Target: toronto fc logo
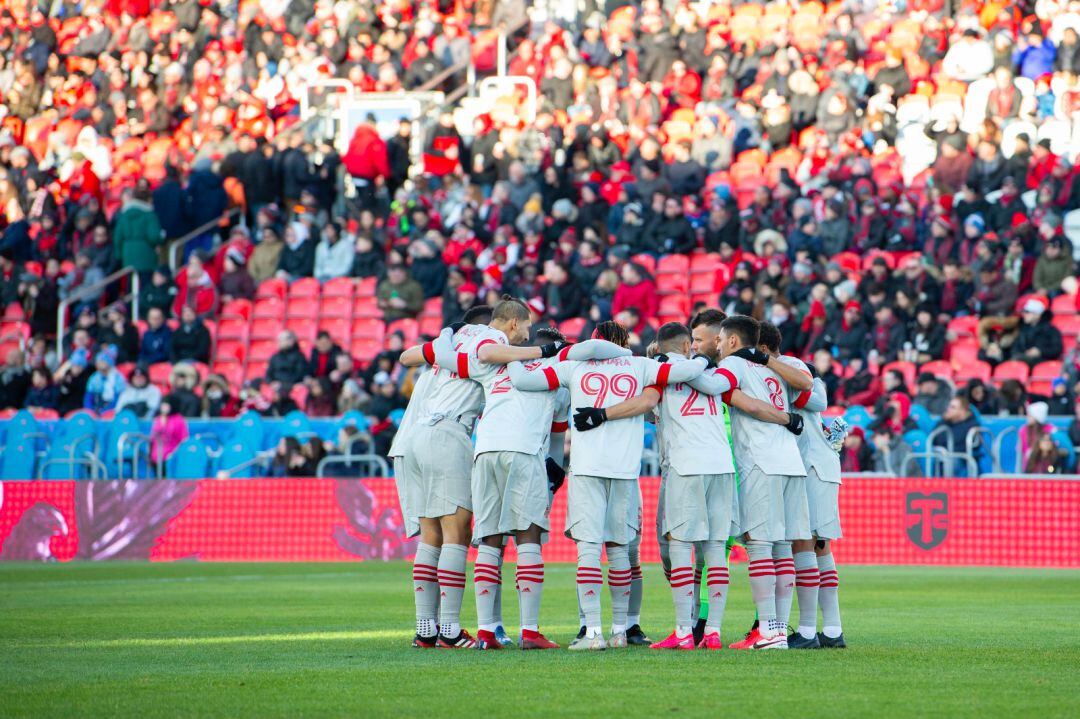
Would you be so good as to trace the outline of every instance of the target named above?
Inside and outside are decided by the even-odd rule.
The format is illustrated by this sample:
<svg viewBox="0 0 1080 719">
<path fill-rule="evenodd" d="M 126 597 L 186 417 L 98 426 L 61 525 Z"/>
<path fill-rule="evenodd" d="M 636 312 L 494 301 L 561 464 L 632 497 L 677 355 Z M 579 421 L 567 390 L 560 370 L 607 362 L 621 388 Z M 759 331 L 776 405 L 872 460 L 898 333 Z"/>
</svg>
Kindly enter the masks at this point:
<svg viewBox="0 0 1080 719">
<path fill-rule="evenodd" d="M 948 532 L 948 494 L 941 492 L 928 494 L 913 492 L 906 495 L 906 507 L 907 535 L 916 546 L 926 550 L 934 549 L 945 540 Z"/>
</svg>

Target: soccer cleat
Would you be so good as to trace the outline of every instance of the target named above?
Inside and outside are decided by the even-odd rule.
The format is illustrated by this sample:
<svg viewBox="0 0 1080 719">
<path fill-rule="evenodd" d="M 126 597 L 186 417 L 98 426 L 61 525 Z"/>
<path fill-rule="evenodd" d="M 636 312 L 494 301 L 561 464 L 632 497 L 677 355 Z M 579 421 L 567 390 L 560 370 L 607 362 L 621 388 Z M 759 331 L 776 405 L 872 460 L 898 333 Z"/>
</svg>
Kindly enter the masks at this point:
<svg viewBox="0 0 1080 719">
<path fill-rule="evenodd" d="M 719 650 L 723 648 L 723 645 L 720 634 L 716 632 L 710 632 L 703 635 L 703 637 L 697 644 L 697 648 L 711 650 Z"/>
<path fill-rule="evenodd" d="M 699 617 L 693 629 L 693 634 L 695 645 L 700 645 L 705 635 L 705 631 L 707 620 Z"/>
<path fill-rule="evenodd" d="M 585 637 L 587 632 L 586 626 L 582 625 L 579 629 L 579 631 L 576 636 L 576 639 L 581 639 Z"/>
<path fill-rule="evenodd" d="M 822 633 L 817 633 L 817 639 L 821 648 L 832 649 L 843 649 L 847 647 L 842 632 L 837 638 L 830 638 Z"/>
<path fill-rule="evenodd" d="M 611 648 L 626 648 L 628 645 L 628 640 L 627 633 L 625 632 L 613 633 L 608 641 L 608 646 Z"/>
<path fill-rule="evenodd" d="M 505 647 L 511 647 L 513 643 L 512 639 L 507 634 L 504 627 L 500 624 L 495 628 L 494 634 L 499 644 Z"/>
<path fill-rule="evenodd" d="M 674 631 L 670 636 L 663 640 L 650 645 L 651 649 L 691 650 L 695 649 L 695 645 L 692 633 L 682 637 L 678 636 Z"/>
<path fill-rule="evenodd" d="M 761 635 L 757 627 L 755 626 L 745 635 L 744 639 L 731 644 L 729 648 L 738 650 L 747 649 L 752 649 L 755 643 L 761 639 Z"/>
<path fill-rule="evenodd" d="M 415 648 L 424 649 L 432 649 L 438 647 L 438 636 L 434 635 L 429 637 L 424 637 L 419 634 L 416 634 L 412 642 L 412 646 Z"/>
<path fill-rule="evenodd" d="M 569 644 L 568 649 L 572 651 L 587 651 L 592 650 L 594 651 L 605 650 L 609 647 L 600 633 L 593 637 L 583 636 L 577 638 Z"/>
<path fill-rule="evenodd" d="M 556 649 L 561 645 L 547 639 L 540 632 L 528 630 L 523 630 L 520 644 L 521 650 L 533 650 Z"/>
<path fill-rule="evenodd" d="M 472 649 L 477 647 L 477 641 L 464 629 L 455 637 L 447 637 L 440 633 L 438 636 L 438 647 L 442 649 Z"/>
<path fill-rule="evenodd" d="M 766 637 L 760 636 L 758 641 L 750 648 L 756 650 L 783 649 L 788 649 L 787 636 L 783 632 L 771 637 Z"/>
<path fill-rule="evenodd" d="M 804 637 L 801 633 L 796 632 L 788 636 L 787 640 L 789 649 L 818 649 L 822 647 L 816 636 L 808 639 Z"/>
<path fill-rule="evenodd" d="M 636 624 L 627 629 L 626 634 L 627 644 L 640 646 L 651 645 L 651 641 L 643 631 L 639 625 Z"/>
<path fill-rule="evenodd" d="M 503 649 L 503 645 L 499 641 L 494 632 L 486 630 L 479 630 L 475 640 L 476 644 L 476 648 L 483 650 L 499 650 Z"/>
</svg>

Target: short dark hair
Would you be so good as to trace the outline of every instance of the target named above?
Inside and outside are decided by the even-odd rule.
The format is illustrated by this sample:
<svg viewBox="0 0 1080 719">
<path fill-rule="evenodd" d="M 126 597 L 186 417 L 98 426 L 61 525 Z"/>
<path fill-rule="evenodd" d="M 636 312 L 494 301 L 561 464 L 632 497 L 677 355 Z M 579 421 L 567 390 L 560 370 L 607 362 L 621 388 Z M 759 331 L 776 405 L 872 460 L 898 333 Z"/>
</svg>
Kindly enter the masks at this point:
<svg viewBox="0 0 1080 719">
<path fill-rule="evenodd" d="M 720 326 L 728 317 L 726 313 L 718 309 L 704 309 L 692 318 L 690 325 L 691 329 L 695 329 L 699 326 L 703 325 L 716 326 Z"/>
<path fill-rule="evenodd" d="M 630 335 L 628 330 L 612 320 L 608 320 L 597 324 L 593 334 L 595 338 L 602 339 L 608 341 L 625 348 L 629 346 Z"/>
<path fill-rule="evenodd" d="M 561 331 L 554 327 L 544 326 L 537 329 L 535 338 L 534 345 L 540 345 L 552 342 L 566 342 L 566 338 Z"/>
<path fill-rule="evenodd" d="M 328 332 L 324 330 L 320 330 L 317 334 L 316 340 L 317 339 L 330 339 L 330 336 Z"/>
<path fill-rule="evenodd" d="M 530 311 L 526 304 L 520 300 L 511 297 L 507 295 L 503 295 L 492 311 L 492 320 L 506 321 L 517 320 L 522 322 L 530 320 Z"/>
<path fill-rule="evenodd" d="M 721 324 L 720 329 L 734 335 L 739 337 L 743 346 L 750 347 L 755 347 L 759 344 L 760 328 L 760 323 L 753 318 L 745 315 L 733 315 L 724 320 Z"/>
<path fill-rule="evenodd" d="M 772 322 L 760 322 L 759 340 L 759 344 L 764 345 L 771 353 L 778 353 L 782 339 L 782 335 L 779 329 Z"/>
<path fill-rule="evenodd" d="M 463 316 L 462 321 L 468 324 L 487 324 L 491 322 L 493 311 L 489 305 L 477 305 L 466 311 Z"/>
<path fill-rule="evenodd" d="M 657 342 L 662 351 L 669 347 L 670 343 L 685 340 L 690 338 L 690 332 L 686 326 L 678 322 L 668 322 L 661 326 L 657 333 Z"/>
</svg>

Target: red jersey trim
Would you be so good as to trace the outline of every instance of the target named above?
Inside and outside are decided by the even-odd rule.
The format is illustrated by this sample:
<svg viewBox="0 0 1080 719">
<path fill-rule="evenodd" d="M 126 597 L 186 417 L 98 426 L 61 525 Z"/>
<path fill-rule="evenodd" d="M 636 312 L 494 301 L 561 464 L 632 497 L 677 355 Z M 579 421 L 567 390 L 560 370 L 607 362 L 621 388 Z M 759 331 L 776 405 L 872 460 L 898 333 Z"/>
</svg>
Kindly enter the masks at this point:
<svg viewBox="0 0 1080 719">
<path fill-rule="evenodd" d="M 655 386 L 660 387 L 665 387 L 668 381 L 672 365 L 664 363 L 661 367 L 658 372 Z"/>
<path fill-rule="evenodd" d="M 556 390 L 559 386 L 559 380 L 556 371 L 551 367 L 543 367 L 543 373 L 548 383 L 548 390 Z"/>
<path fill-rule="evenodd" d="M 559 361 L 566 361 L 568 358 L 568 354 L 573 345 L 567 345 L 559 351 L 558 356 Z"/>
<path fill-rule="evenodd" d="M 725 368 L 717 368 L 714 373 L 724 377 L 728 380 L 731 386 L 731 389 L 734 389 L 738 387 L 738 381 L 734 374 Z"/>
<path fill-rule="evenodd" d="M 568 430 L 569 424 L 567 421 L 562 421 L 558 422 L 553 422 L 551 425 L 551 433 L 564 433 Z"/>
<path fill-rule="evenodd" d="M 435 365 L 435 356 L 432 342 L 426 342 L 421 346 L 422 355 L 425 362 L 429 365 Z"/>
<path fill-rule="evenodd" d="M 798 396 L 794 402 L 795 408 L 802 409 L 809 401 L 811 399 L 812 393 L 811 391 L 802 391 Z"/>
<path fill-rule="evenodd" d="M 460 351 L 457 355 L 457 373 L 460 378 L 469 378 L 469 367 L 468 354 Z"/>
</svg>

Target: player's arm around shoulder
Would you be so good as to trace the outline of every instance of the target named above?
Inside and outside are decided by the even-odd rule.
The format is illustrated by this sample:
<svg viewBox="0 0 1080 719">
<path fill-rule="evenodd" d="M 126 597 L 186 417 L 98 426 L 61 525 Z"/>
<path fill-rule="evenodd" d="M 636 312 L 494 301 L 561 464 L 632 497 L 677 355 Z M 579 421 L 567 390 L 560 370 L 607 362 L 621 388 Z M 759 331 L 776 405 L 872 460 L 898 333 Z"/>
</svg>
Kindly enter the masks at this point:
<svg viewBox="0 0 1080 719">
<path fill-rule="evenodd" d="M 517 389 L 523 391 L 551 391 L 568 385 L 569 379 L 578 363 L 570 361 L 556 363 L 537 361 L 530 362 L 526 364 L 519 361 L 513 361 L 506 365 L 512 385 Z"/>
<path fill-rule="evenodd" d="M 813 388 L 803 405 L 802 409 L 811 412 L 824 412 L 828 407 L 827 389 L 823 380 L 816 378 L 813 381 Z M 796 403 L 802 399 L 801 395 L 796 399 Z"/>
<path fill-rule="evenodd" d="M 689 381 L 691 387 L 701 393 L 714 396 L 722 396 L 738 387 L 741 379 L 741 374 L 746 362 L 736 357 L 728 357 L 721 361 L 720 365 L 710 370 L 705 371 L 700 375 Z"/>
<path fill-rule="evenodd" d="M 751 397 L 738 389 L 733 389 L 725 398 L 726 403 L 730 406 L 743 412 L 761 421 L 782 425 L 787 425 L 791 419 L 789 414 L 763 401 Z"/>
<path fill-rule="evenodd" d="M 809 371 L 801 360 L 789 357 L 770 357 L 767 367 L 774 372 L 796 392 L 808 392 L 812 390 L 813 384 L 813 379 Z"/>
</svg>

